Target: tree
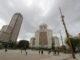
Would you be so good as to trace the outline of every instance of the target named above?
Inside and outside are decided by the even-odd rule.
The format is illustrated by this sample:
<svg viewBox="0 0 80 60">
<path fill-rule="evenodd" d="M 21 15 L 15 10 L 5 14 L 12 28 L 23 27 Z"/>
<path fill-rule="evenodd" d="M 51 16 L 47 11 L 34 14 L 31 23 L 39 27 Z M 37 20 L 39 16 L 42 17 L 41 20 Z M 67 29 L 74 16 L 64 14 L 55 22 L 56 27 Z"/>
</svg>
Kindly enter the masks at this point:
<svg viewBox="0 0 80 60">
<path fill-rule="evenodd" d="M 13 48 L 12 49 L 16 48 L 17 45 L 16 42 L 11 41 L 9 44 L 9 48 Z"/>
<path fill-rule="evenodd" d="M 25 49 L 29 48 L 29 41 L 24 40 L 20 40 L 22 41 L 19 41 L 18 46 L 18 48 L 25 50 Z"/>
<path fill-rule="evenodd" d="M 4 48 L 3 44 L 1 42 L 0 45 L 0 49 Z"/>
<path fill-rule="evenodd" d="M 74 52 L 76 48 L 79 47 L 80 47 L 80 39 L 76 37 L 70 37 L 70 39 Z M 69 45 L 68 42 L 67 38 L 66 40 L 66 44 Z"/>
</svg>

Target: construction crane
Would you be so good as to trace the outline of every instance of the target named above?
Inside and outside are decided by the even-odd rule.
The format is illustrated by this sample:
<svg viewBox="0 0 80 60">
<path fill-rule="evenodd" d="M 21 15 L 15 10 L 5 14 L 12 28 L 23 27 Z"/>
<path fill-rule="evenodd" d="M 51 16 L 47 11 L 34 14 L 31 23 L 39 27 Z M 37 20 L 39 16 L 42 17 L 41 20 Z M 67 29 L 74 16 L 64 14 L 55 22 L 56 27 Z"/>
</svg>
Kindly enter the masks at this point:
<svg viewBox="0 0 80 60">
<path fill-rule="evenodd" d="M 76 56 L 75 58 L 75 54 L 73 50 L 73 49 L 69 36 L 66 26 L 65 22 L 64 21 L 64 15 L 62 13 L 61 9 L 59 8 L 62 20 L 62 21 L 65 31 L 67 38 L 70 48 L 72 55 L 72 56 L 75 60 Z"/>
</svg>

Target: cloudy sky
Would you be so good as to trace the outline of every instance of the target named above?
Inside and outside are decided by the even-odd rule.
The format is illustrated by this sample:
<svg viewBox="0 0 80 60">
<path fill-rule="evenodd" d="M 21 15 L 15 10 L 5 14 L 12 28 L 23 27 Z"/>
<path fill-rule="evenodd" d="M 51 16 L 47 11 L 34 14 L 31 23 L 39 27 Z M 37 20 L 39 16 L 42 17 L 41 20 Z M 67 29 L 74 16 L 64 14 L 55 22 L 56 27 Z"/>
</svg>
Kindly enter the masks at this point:
<svg viewBox="0 0 80 60">
<path fill-rule="evenodd" d="M 65 16 L 65 20 L 69 34 L 74 35 L 72 36 L 78 35 L 79 32 L 80 34 L 80 0 L 0 0 L 0 29 L 1 29 L 3 25 L 9 24 L 10 21 L 14 13 L 19 12 L 23 15 L 23 21 L 19 35 L 18 40 L 21 39 L 31 40 L 30 39 L 33 35 L 34 37 L 34 33 L 38 28 L 39 30 L 39 25 L 44 23 L 48 25 L 48 28 L 52 29 L 54 37 L 56 35 L 58 35 L 59 37 L 60 29 L 63 37 L 63 38 L 65 37 L 65 33 L 64 28 L 62 24 L 59 10 L 59 6 L 61 8 L 64 16 Z"/>
</svg>

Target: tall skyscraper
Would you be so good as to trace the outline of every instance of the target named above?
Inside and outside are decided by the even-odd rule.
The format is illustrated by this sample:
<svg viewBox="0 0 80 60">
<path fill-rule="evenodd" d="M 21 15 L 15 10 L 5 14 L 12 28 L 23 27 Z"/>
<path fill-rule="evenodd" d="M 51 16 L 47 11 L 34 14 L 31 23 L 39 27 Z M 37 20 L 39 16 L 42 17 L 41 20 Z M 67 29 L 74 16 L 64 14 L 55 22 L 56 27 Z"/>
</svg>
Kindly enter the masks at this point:
<svg viewBox="0 0 80 60">
<path fill-rule="evenodd" d="M 8 25 L 4 25 L 1 30 L 0 35 L 0 41 L 3 42 L 8 42 L 9 38 L 9 33 L 6 32 Z"/>
<path fill-rule="evenodd" d="M 35 37 L 32 37 L 30 41 L 30 45 L 31 47 L 35 47 Z"/>
<path fill-rule="evenodd" d="M 55 47 L 60 47 L 60 44 L 59 39 L 56 35 L 54 38 L 55 42 Z"/>
<path fill-rule="evenodd" d="M 23 19 L 22 15 L 19 13 L 15 13 L 13 16 L 9 25 L 6 25 L 2 27 L 0 35 L 0 41 L 5 42 L 10 42 L 11 41 L 16 42 L 17 40 L 17 39 L 20 29 Z"/>
<path fill-rule="evenodd" d="M 17 14 L 13 14 L 15 15 L 13 16 L 11 21 L 9 25 L 11 27 L 12 27 L 9 40 L 12 41 L 16 41 L 19 33 L 20 29 L 23 19 L 22 15 L 19 13 L 15 13 Z"/>
<path fill-rule="evenodd" d="M 80 34 L 79 32 L 78 37 L 80 40 Z"/>
<path fill-rule="evenodd" d="M 35 32 L 35 40 L 31 39 L 32 41 L 31 40 L 32 43 L 31 44 L 35 41 L 34 47 L 40 48 L 38 47 L 43 48 L 52 48 L 50 47 L 54 46 L 55 43 L 54 40 L 52 33 L 52 30 L 47 28 L 47 25 L 46 24 L 42 24 L 41 26 L 40 24 L 40 29 Z M 33 46 L 34 45 L 30 46 L 33 47 Z"/>
</svg>

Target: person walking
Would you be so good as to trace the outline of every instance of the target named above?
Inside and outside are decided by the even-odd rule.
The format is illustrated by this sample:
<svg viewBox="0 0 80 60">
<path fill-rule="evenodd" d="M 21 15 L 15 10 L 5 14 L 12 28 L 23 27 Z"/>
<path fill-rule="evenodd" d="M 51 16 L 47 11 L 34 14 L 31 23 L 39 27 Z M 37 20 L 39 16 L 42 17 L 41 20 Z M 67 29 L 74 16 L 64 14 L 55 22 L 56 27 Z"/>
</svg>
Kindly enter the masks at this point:
<svg viewBox="0 0 80 60">
<path fill-rule="evenodd" d="M 26 56 L 28 53 L 25 49 Z"/>
<path fill-rule="evenodd" d="M 49 50 L 48 53 L 49 55 L 51 52 L 51 50 Z"/>
<path fill-rule="evenodd" d="M 59 51 L 60 53 L 59 49 L 60 48 L 57 48 L 57 52 L 59 56 Z"/>
<path fill-rule="evenodd" d="M 5 52 L 7 52 L 7 46 L 9 45 L 5 44 Z"/>
<path fill-rule="evenodd" d="M 7 48 L 5 48 L 5 52 L 7 52 Z"/>
<path fill-rule="evenodd" d="M 43 50 L 41 50 L 41 54 L 43 55 Z"/>
<path fill-rule="evenodd" d="M 40 51 L 39 49 L 39 53 L 40 55 Z"/>
</svg>

